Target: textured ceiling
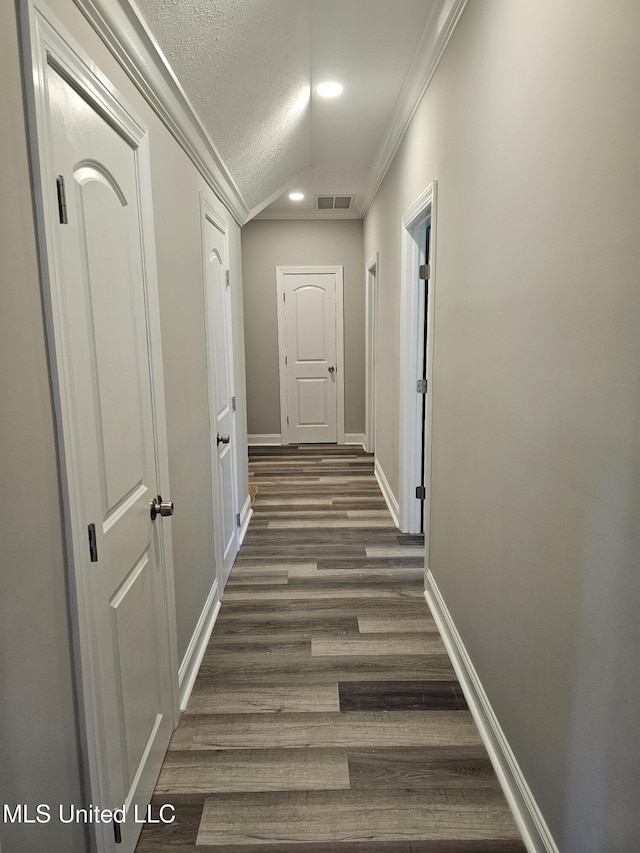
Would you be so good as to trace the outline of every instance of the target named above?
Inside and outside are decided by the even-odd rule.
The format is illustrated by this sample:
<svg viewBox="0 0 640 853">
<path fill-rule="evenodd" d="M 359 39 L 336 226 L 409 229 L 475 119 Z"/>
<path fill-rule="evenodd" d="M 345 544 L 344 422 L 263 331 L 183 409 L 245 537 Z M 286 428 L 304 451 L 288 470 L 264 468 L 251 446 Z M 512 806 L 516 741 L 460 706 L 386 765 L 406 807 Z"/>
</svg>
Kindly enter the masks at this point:
<svg viewBox="0 0 640 853">
<path fill-rule="evenodd" d="M 314 194 L 358 194 L 362 189 L 391 118 L 401 88 L 436 0 L 137 0 L 140 9 L 254 215 L 269 205 L 265 212 L 312 209 Z M 339 99 L 321 100 L 312 88 L 324 79 L 339 79 L 346 89 Z M 289 202 L 286 192 L 294 186 L 307 194 L 303 204 Z"/>
</svg>

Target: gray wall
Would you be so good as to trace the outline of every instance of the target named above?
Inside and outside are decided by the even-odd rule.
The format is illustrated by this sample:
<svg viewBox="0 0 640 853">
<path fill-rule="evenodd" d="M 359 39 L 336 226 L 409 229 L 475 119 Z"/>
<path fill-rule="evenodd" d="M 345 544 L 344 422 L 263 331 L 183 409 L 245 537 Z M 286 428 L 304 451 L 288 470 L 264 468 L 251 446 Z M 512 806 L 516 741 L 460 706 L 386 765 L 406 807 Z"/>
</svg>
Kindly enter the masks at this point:
<svg viewBox="0 0 640 853">
<path fill-rule="evenodd" d="M 0 382 L 2 409 L 0 424 L 2 486 L 7 499 L 0 521 L 2 571 L 0 575 L 0 658 L 2 662 L 0 702 L 1 802 L 82 802 L 73 700 L 72 676 L 54 427 L 39 286 L 13 3 L 2 3 L 0 13 L 0 50 L 3 114 L 0 147 L 6 172 L 1 213 L 2 287 Z M 70 0 L 50 0 L 52 10 L 149 127 L 164 366 L 171 494 L 177 509 L 172 521 L 179 657 L 182 661 L 214 579 L 213 521 L 209 464 L 209 443 L 199 193 L 203 190 L 221 215 L 226 211 Z M 227 213 L 230 226 L 230 261 L 233 283 L 233 308 L 241 504 L 248 493 L 243 361 L 242 283 L 238 227 Z M 3 827 L 0 833 L 4 853 L 50 850 L 83 851 L 85 847 L 81 829 L 52 825 Z"/>
<path fill-rule="evenodd" d="M 431 569 L 504 730 L 562 853 L 635 853 L 640 847 L 638 730 L 640 621 L 640 454 L 640 240 L 640 102 L 638 98 L 640 7 L 636 2 L 471 0 L 365 221 L 365 255 L 380 250 L 380 329 L 389 366 L 380 376 L 380 399 L 396 400 L 399 369 L 400 216 L 435 177 L 439 183 L 436 277 Z M 389 413 L 378 422 L 378 452 L 392 487 L 397 488 L 397 419 Z"/>
<path fill-rule="evenodd" d="M 247 383 L 248 434 L 280 434 L 279 383 L 275 267 L 283 265 L 306 265 L 339 264 L 344 265 L 345 418 L 345 432 L 364 433 L 364 386 L 365 282 L 361 220 L 253 220 L 244 227 L 242 233 L 242 252 Z"/>
<path fill-rule="evenodd" d="M 4 497 L 0 523 L 0 804 L 81 802 L 80 770 L 76 740 L 66 588 L 54 430 L 41 302 L 20 79 L 15 14 L 12 3 L 0 3 L 0 81 L 3 113 L 0 125 L 0 161 L 5 164 L 0 219 L 0 350 L 0 480 Z M 79 827 L 54 824 L 29 827 L 7 825 L 0 828 L 3 853 L 40 853 L 44 850 L 84 850 L 84 832 Z"/>
</svg>

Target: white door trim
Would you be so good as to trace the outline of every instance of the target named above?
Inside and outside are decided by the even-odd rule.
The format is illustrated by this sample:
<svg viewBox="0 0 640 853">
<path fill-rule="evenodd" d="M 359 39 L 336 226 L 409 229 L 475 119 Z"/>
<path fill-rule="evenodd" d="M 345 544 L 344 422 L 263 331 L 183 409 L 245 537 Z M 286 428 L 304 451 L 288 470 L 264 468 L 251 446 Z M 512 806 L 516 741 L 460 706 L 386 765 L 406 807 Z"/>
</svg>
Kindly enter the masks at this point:
<svg viewBox="0 0 640 853">
<path fill-rule="evenodd" d="M 343 291 L 343 265 L 323 265 L 321 266 L 276 266 L 276 291 L 280 395 L 281 441 L 283 446 L 289 444 L 289 428 L 287 422 L 288 407 L 287 392 L 287 379 L 285 353 L 284 274 L 320 274 L 327 273 L 336 275 L 336 382 L 337 404 L 337 443 L 342 446 L 345 442 L 344 405 L 344 314 Z"/>
<path fill-rule="evenodd" d="M 201 190 L 200 197 L 204 303 L 205 307 L 205 329 L 207 356 L 208 394 L 212 492 L 214 520 L 215 525 L 214 532 L 215 574 L 220 596 L 224 588 L 224 560 L 222 538 L 217 532 L 223 530 L 222 505 L 222 485 L 219 478 L 217 444 L 214 439 L 217 410 L 215 374 L 213 367 L 215 362 L 214 331 L 212 318 L 214 309 L 213 295 L 207 285 L 207 276 L 206 271 L 208 262 L 205 237 L 205 223 L 207 219 L 224 234 L 225 264 L 227 274 L 229 269 L 229 222 L 219 215 Z M 238 500 L 238 451 L 236 418 L 233 416 L 231 431 L 232 453 L 232 477 L 233 517 L 237 517 L 239 511 Z M 229 377 L 232 395 L 235 395 L 235 368 L 233 354 L 233 336 L 232 318 L 229 313 L 227 319 L 229 334 L 227 355 L 229 360 L 230 370 Z M 239 527 L 234 525 L 234 555 L 239 551 Z"/>
<path fill-rule="evenodd" d="M 379 271 L 379 253 L 375 252 L 366 263 L 365 271 L 366 301 L 366 351 L 365 374 L 365 450 L 369 453 L 375 453 L 375 385 L 376 351 L 377 303 L 377 294 Z"/>
<path fill-rule="evenodd" d="M 423 291 L 417 274 L 424 249 L 419 245 L 417 234 L 431 218 L 430 268 L 427 343 L 427 377 L 428 387 L 426 413 L 425 482 L 427 493 L 424 505 L 425 546 L 427 555 L 429 550 L 430 483 L 433 394 L 433 371 L 435 316 L 435 273 L 437 182 L 433 181 L 402 216 L 401 324 L 402 372 L 400 395 L 400 442 L 401 446 L 400 475 L 400 527 L 403 532 L 416 533 L 420 532 L 420 502 L 415 498 L 416 474 L 421 465 L 422 413 L 421 399 L 416 390 L 416 383 L 421 374 L 419 351 L 424 336 L 419 324 L 424 316 Z"/>
<path fill-rule="evenodd" d="M 62 267 L 54 228 L 59 227 L 47 96 L 46 73 L 49 64 L 71 82 L 93 108 L 108 119 L 138 152 L 140 224 L 148 302 L 147 307 L 152 403 L 157 454 L 156 473 L 159 492 L 170 498 L 162 357 L 149 160 L 149 141 L 146 127 L 137 119 L 120 95 L 40 0 L 22 0 L 20 9 L 31 160 L 34 176 L 37 231 L 41 263 L 42 289 L 56 421 L 66 547 L 66 562 L 72 603 L 70 613 L 76 687 L 80 719 L 80 738 L 87 802 L 108 803 L 106 747 L 103 734 L 97 651 L 89 615 L 91 611 L 91 591 L 84 565 L 87 559 L 87 531 L 82 510 L 84 497 L 70 373 L 71 355 L 65 327 Z M 178 719 L 178 670 L 171 532 L 171 524 L 154 525 L 162 585 L 167 631 L 165 652 L 169 673 L 166 689 L 170 692 L 174 726 Z M 93 822 L 90 826 L 93 847 L 99 853 L 113 849 L 113 825 Z"/>
</svg>

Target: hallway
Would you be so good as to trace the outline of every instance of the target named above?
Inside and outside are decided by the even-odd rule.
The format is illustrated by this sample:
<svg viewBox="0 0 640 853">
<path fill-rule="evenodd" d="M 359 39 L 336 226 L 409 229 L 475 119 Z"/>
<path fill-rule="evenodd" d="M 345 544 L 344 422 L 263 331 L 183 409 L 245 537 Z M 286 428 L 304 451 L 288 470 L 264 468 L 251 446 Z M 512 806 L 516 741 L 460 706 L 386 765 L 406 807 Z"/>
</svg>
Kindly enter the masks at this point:
<svg viewBox="0 0 640 853">
<path fill-rule="evenodd" d="M 176 809 L 175 824 L 145 826 L 136 853 L 214 853 L 255 853 L 269 849 L 291 853 L 520 853 L 525 850 L 424 599 L 422 541 L 397 533 L 373 475 L 373 458 L 352 446 L 251 447 L 249 480 L 257 489 L 252 520 L 225 592 L 222 606 L 187 709 L 175 732 L 153 797 L 154 808 L 170 802 Z"/>
</svg>

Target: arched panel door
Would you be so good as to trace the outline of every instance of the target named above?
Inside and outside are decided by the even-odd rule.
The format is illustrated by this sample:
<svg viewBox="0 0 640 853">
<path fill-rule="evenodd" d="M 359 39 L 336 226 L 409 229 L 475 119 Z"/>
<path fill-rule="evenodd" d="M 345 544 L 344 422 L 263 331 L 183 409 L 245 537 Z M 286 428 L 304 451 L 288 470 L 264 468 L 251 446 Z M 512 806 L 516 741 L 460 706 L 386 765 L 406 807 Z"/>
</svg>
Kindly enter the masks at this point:
<svg viewBox="0 0 640 853">
<path fill-rule="evenodd" d="M 210 394 L 211 442 L 214 465 L 214 503 L 215 535 L 220 547 L 217 558 L 221 560 L 220 585 L 224 588 L 239 548 L 235 431 L 235 395 L 233 383 L 233 357 L 230 289 L 227 275 L 226 240 L 221 224 L 217 225 L 212 212 L 205 212 L 203 223 L 203 234 L 205 257 L 205 276 Z"/>
<path fill-rule="evenodd" d="M 125 808 L 127 819 L 113 829 L 125 852 L 134 850 L 140 827 L 135 820 L 134 807 L 144 814 L 174 725 L 169 623 L 166 602 L 165 559 L 158 528 L 172 522 L 152 513 L 151 504 L 157 505 L 160 454 L 152 384 L 149 301 L 151 297 L 143 252 L 138 151 L 51 66 L 47 70 L 53 166 L 57 175 L 60 216 L 55 235 L 59 305 L 58 319 L 61 381 L 68 404 L 70 425 L 66 437 L 69 458 L 75 458 L 73 524 L 84 531 L 85 552 L 78 568 L 85 593 L 78 602 L 80 624 L 86 626 L 87 638 L 80 651 L 83 660 L 93 656 L 91 682 L 82 686 L 93 697 L 104 764 L 100 769 L 101 790 L 94 789 L 104 808 Z M 170 515 L 172 507 L 166 500 L 161 516 Z"/>
<path fill-rule="evenodd" d="M 338 390 L 339 386 L 338 329 L 338 289 L 336 272 L 285 272 L 282 276 L 285 362 L 285 388 L 280 390 L 286 394 L 288 439 L 290 443 L 336 443 L 338 439 Z"/>
</svg>

